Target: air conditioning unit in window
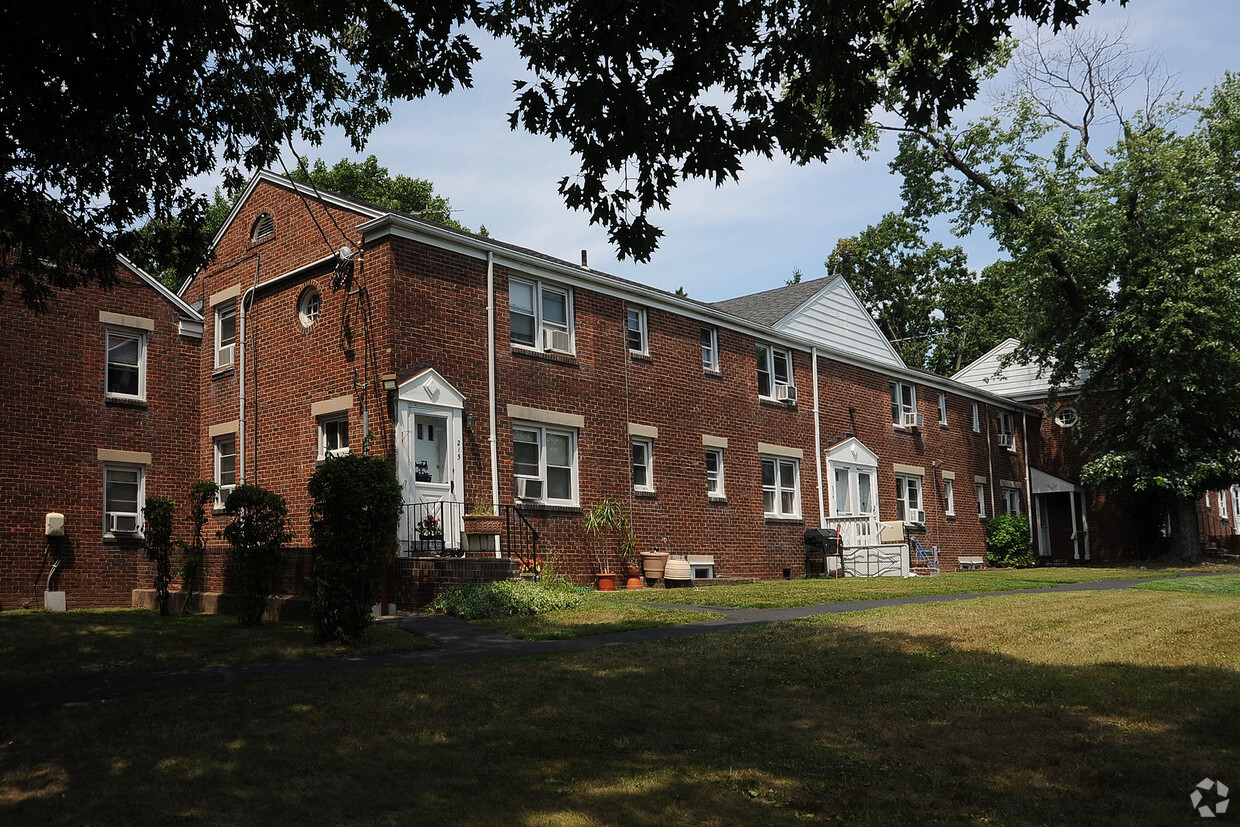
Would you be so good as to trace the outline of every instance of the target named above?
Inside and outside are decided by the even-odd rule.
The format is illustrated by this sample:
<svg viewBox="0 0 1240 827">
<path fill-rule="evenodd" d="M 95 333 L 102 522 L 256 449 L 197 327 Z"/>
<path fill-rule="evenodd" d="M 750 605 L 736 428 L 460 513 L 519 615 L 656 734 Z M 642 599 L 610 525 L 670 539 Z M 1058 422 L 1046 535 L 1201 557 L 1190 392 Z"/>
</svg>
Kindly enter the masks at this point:
<svg viewBox="0 0 1240 827">
<path fill-rule="evenodd" d="M 543 482 L 540 478 L 527 476 L 521 476 L 519 475 L 514 477 L 514 486 L 516 499 L 525 500 L 540 500 L 543 496 Z"/>
<path fill-rule="evenodd" d="M 902 423 L 905 427 L 914 428 L 922 428 L 924 425 L 924 416 L 914 412 L 907 412 L 903 414 Z"/>
<path fill-rule="evenodd" d="M 775 400 L 791 404 L 796 404 L 797 400 L 797 390 L 795 386 L 783 384 L 777 384 L 775 387 Z"/>
<path fill-rule="evenodd" d="M 230 344 L 219 347 L 216 351 L 216 360 L 215 367 L 219 368 L 231 365 L 234 359 L 234 344 Z"/>
<path fill-rule="evenodd" d="M 112 534 L 133 534 L 137 532 L 137 515 L 110 513 L 108 515 L 108 532 Z"/>
<path fill-rule="evenodd" d="M 544 350 L 565 352 L 566 353 L 571 352 L 571 339 L 568 331 L 552 328 L 542 328 Z"/>
<path fill-rule="evenodd" d="M 1002 433 L 998 437 L 998 443 L 1000 447 L 1006 448 L 1010 448 L 1014 447 L 1014 434 Z"/>
<path fill-rule="evenodd" d="M 925 510 L 909 511 L 909 519 L 905 521 L 906 524 L 919 525 L 925 525 Z"/>
</svg>

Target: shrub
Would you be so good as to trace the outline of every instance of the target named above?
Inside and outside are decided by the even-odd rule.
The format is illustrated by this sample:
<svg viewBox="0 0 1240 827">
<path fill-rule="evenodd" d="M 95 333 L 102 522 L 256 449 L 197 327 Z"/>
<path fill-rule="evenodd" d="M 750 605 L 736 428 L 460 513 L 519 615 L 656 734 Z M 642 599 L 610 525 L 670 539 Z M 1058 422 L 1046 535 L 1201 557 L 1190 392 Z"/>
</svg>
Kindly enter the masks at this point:
<svg viewBox="0 0 1240 827">
<path fill-rule="evenodd" d="M 1029 539 L 1029 523 L 1026 516 L 1015 514 L 1005 514 L 992 517 L 986 531 L 986 541 L 988 565 L 995 567 L 1015 567 L 1020 568 L 1034 566 L 1036 562 L 1034 552 Z"/>
<path fill-rule="evenodd" d="M 578 607 L 584 600 L 582 594 L 570 585 L 558 581 L 533 583 L 522 581 L 500 581 L 486 584 L 468 584 L 447 589 L 428 607 L 434 611 L 440 611 L 469 620 L 514 616 L 525 616 Z"/>
<path fill-rule="evenodd" d="M 208 521 L 208 504 L 214 502 L 220 487 L 212 481 L 198 481 L 192 486 L 190 497 L 191 509 L 190 513 L 192 529 L 190 543 L 178 542 L 184 554 L 177 574 L 181 577 L 184 600 L 182 614 L 187 616 L 193 611 L 194 599 L 205 558 L 205 541 L 203 531 Z"/>
<path fill-rule="evenodd" d="M 160 616 L 169 616 L 169 587 L 172 577 L 171 565 L 172 537 L 172 527 L 174 504 L 170 498 L 147 497 L 144 506 L 145 528 L 143 542 L 148 558 L 156 564 L 156 573 L 154 583 Z"/>
<path fill-rule="evenodd" d="M 361 641 L 372 619 L 370 607 L 379 600 L 384 576 L 398 542 L 398 530 L 402 501 L 401 488 L 392 466 L 381 458 L 349 454 L 328 459 L 311 478 L 308 489 L 313 501 L 310 514 L 313 563 L 308 583 L 311 596 L 311 613 L 318 641 L 352 644 Z"/>
<path fill-rule="evenodd" d="M 239 624 L 243 626 L 257 625 L 261 620 L 269 598 L 274 593 L 282 564 L 287 554 L 285 546 L 292 538 L 287 526 L 287 505 L 282 496 L 256 485 L 243 485 L 234 489 L 225 504 L 225 513 L 235 519 L 223 529 L 222 535 L 230 543 L 229 558 L 237 590 Z"/>
</svg>

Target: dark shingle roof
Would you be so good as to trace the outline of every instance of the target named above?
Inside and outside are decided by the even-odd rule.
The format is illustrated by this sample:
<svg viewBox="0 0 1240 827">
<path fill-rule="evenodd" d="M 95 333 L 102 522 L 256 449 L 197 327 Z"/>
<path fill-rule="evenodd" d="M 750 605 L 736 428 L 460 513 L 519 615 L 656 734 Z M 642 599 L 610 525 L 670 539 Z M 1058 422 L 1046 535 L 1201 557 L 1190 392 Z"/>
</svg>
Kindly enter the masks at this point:
<svg viewBox="0 0 1240 827">
<path fill-rule="evenodd" d="M 768 326 L 774 325 L 816 294 L 829 283 L 832 277 L 824 277 L 722 301 L 713 303 L 714 308 L 757 323 Z"/>
</svg>

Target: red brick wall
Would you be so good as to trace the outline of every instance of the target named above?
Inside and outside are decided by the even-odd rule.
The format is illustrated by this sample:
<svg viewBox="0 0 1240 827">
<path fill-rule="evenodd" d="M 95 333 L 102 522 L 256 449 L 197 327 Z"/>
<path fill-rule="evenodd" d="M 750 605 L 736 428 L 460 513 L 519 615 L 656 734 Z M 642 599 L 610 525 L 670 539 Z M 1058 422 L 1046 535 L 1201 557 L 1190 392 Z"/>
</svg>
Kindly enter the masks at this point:
<svg viewBox="0 0 1240 827">
<path fill-rule="evenodd" d="M 103 462 L 98 458 L 100 449 L 151 453 L 145 476 L 145 494 L 176 499 L 178 519 L 185 519 L 186 492 L 194 474 L 197 394 L 196 372 L 200 341 L 178 335 L 179 311 L 127 268 L 119 267 L 117 286 L 109 292 L 92 285 L 56 295 L 47 315 L 35 316 L 11 293 L 0 304 L 0 358 L 11 373 L 0 401 L 0 427 L 8 441 L 5 461 L 0 464 L 0 608 L 42 607 L 51 561 L 43 525 L 45 512 L 57 511 L 66 515 L 66 536 L 62 542 L 62 564 L 50 586 L 65 593 L 68 608 L 129 604 L 133 587 L 151 584 L 153 572 L 138 542 L 103 540 Z M 154 321 L 154 330 L 147 334 L 145 403 L 110 401 L 105 398 L 106 330 L 99 311 L 135 316 Z"/>
</svg>

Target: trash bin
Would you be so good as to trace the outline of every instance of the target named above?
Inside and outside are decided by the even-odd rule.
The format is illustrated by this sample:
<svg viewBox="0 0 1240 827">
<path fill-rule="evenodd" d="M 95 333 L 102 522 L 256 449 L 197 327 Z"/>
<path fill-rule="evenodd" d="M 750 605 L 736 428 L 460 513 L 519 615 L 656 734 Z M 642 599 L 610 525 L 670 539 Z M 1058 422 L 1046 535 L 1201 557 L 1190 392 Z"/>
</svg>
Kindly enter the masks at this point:
<svg viewBox="0 0 1240 827">
<path fill-rule="evenodd" d="M 842 576 L 843 569 L 838 532 L 832 528 L 825 529 L 807 529 L 804 533 L 806 577 Z M 828 558 L 835 558 L 836 565 L 828 565 Z"/>
</svg>

